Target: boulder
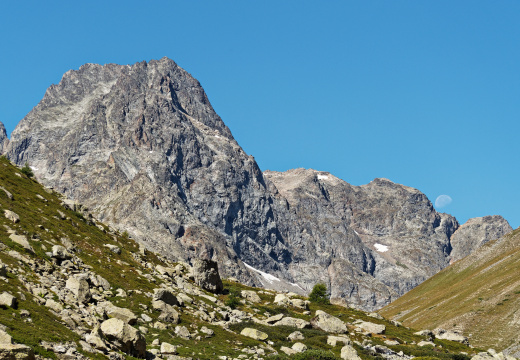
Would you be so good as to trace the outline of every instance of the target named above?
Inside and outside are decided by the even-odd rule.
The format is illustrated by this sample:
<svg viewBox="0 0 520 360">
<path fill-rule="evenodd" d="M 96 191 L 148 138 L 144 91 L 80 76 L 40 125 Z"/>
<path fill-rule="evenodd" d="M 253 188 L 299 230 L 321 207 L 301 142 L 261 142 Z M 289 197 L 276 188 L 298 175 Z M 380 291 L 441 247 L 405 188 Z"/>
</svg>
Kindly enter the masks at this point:
<svg viewBox="0 0 520 360">
<path fill-rule="evenodd" d="M 298 342 L 294 344 L 293 343 L 292 349 L 299 353 L 307 350 L 307 346 L 305 344 Z"/>
<path fill-rule="evenodd" d="M 105 244 L 104 246 L 108 248 L 111 252 L 118 255 L 121 254 L 121 250 L 118 246 L 110 244 Z"/>
<path fill-rule="evenodd" d="M 291 304 L 291 300 L 287 295 L 283 294 L 277 294 L 273 302 L 274 304 L 283 306 L 287 306 Z"/>
<path fill-rule="evenodd" d="M 432 330 L 435 335 L 437 339 L 441 339 L 453 341 L 462 343 L 469 346 L 469 342 L 468 338 L 462 335 L 452 331 L 447 330 L 440 328 L 439 328 Z"/>
<path fill-rule="evenodd" d="M 304 340 L 305 339 L 303 335 L 300 331 L 295 331 L 288 335 L 287 340 L 290 341 Z"/>
<path fill-rule="evenodd" d="M 351 341 L 349 337 L 345 335 L 338 336 L 334 336 L 330 335 L 327 338 L 327 344 L 334 347 L 335 346 L 339 343 L 343 343 L 345 345 L 351 345 Z"/>
<path fill-rule="evenodd" d="M 261 302 L 261 298 L 259 296 L 255 291 L 249 290 L 242 290 L 241 292 L 241 296 L 245 299 L 253 303 L 257 303 Z"/>
<path fill-rule="evenodd" d="M 152 307 L 156 310 L 161 311 L 161 313 L 159 317 L 159 320 L 166 322 L 175 324 L 179 323 L 179 315 L 177 311 L 170 305 L 160 300 L 156 300 L 152 302 Z"/>
<path fill-rule="evenodd" d="M 279 349 L 283 352 L 288 355 L 293 355 L 299 352 L 297 352 L 297 351 L 291 348 L 284 346 L 283 346 Z"/>
<path fill-rule="evenodd" d="M 221 293 L 223 289 L 222 281 L 219 274 L 218 267 L 217 263 L 215 261 L 203 259 L 196 259 L 193 263 L 193 275 L 195 283 L 203 289 L 209 291 L 213 293 Z"/>
<path fill-rule="evenodd" d="M 3 292 L 0 296 L 0 306 L 4 306 L 14 308 L 18 307 L 17 306 L 18 302 L 16 297 L 7 292 Z"/>
<path fill-rule="evenodd" d="M 341 350 L 341 359 L 346 360 L 361 360 L 356 351 L 351 345 L 345 345 Z"/>
<path fill-rule="evenodd" d="M 332 333 L 336 333 L 340 334 L 343 333 L 347 333 L 348 331 L 346 324 L 338 318 L 328 314 L 325 311 L 317 310 L 314 317 L 311 320 L 311 325 L 315 328 L 320 329 L 326 332 Z"/>
<path fill-rule="evenodd" d="M 284 316 L 284 314 L 278 314 L 270 317 L 265 320 L 268 324 L 273 324 L 281 320 Z"/>
<path fill-rule="evenodd" d="M 57 313 L 59 313 L 63 310 L 63 306 L 59 303 L 52 299 L 47 299 L 44 305 Z"/>
<path fill-rule="evenodd" d="M 310 309 L 309 308 L 310 301 L 296 298 L 297 299 L 290 299 L 290 304 L 295 307 L 306 310 Z"/>
<path fill-rule="evenodd" d="M 0 344 L 12 344 L 12 337 L 6 332 L 0 329 Z"/>
<path fill-rule="evenodd" d="M 191 337 L 191 335 L 188 329 L 184 326 L 176 326 L 175 328 L 175 332 L 176 336 L 180 337 L 186 340 L 189 340 Z"/>
<path fill-rule="evenodd" d="M 176 355 L 177 353 L 177 346 L 164 342 L 162 343 L 161 344 L 160 351 L 162 355 Z"/>
<path fill-rule="evenodd" d="M 76 276 L 70 276 L 66 282 L 65 287 L 70 290 L 76 299 L 80 303 L 87 303 L 91 299 L 91 295 L 88 282 L 84 277 L 80 276 L 74 277 Z"/>
<path fill-rule="evenodd" d="M 116 318 L 121 320 L 130 325 L 135 324 L 137 320 L 137 316 L 130 310 L 126 308 L 118 307 L 109 302 L 106 302 L 99 305 L 105 310 L 107 315 L 111 318 Z"/>
<path fill-rule="evenodd" d="M 17 344 L 0 344 L 0 359 L 13 360 L 34 360 L 35 358 L 33 350 L 29 347 L 25 345 Z"/>
<path fill-rule="evenodd" d="M 307 321 L 302 319 L 289 317 L 287 317 L 283 318 L 274 324 L 274 326 L 288 326 L 297 328 L 301 329 L 308 328 L 312 325 Z"/>
<path fill-rule="evenodd" d="M 52 248 L 52 257 L 57 259 L 60 260 L 66 260 L 71 258 L 71 255 L 64 246 L 58 245 L 54 245 Z"/>
<path fill-rule="evenodd" d="M 265 333 L 256 329 L 250 328 L 244 328 L 241 332 L 240 334 L 257 340 L 263 341 L 267 339 L 268 337 L 269 336 Z"/>
<path fill-rule="evenodd" d="M 435 334 L 430 330 L 420 330 L 422 331 L 415 332 L 414 335 L 422 336 L 426 337 L 427 341 L 433 341 L 435 338 Z"/>
<path fill-rule="evenodd" d="M 106 339 L 120 350 L 127 354 L 140 358 L 144 358 L 146 354 L 146 341 L 142 334 L 136 329 L 126 323 L 122 320 L 116 318 L 112 318 L 103 322 L 100 327 L 101 333 Z"/>
<path fill-rule="evenodd" d="M 384 333 L 386 329 L 385 325 L 372 323 L 370 322 L 361 321 L 357 323 L 356 322 L 356 326 L 370 333 L 375 334 L 384 334 Z"/>
<path fill-rule="evenodd" d="M 14 223 L 18 223 L 20 220 L 20 218 L 18 214 L 17 214 L 12 211 L 8 210 L 4 210 L 4 214 L 5 218 L 6 218 Z"/>
<path fill-rule="evenodd" d="M 156 301 L 162 301 L 169 305 L 175 305 L 179 306 L 179 302 L 176 297 L 171 290 L 162 288 L 158 289 L 154 289 L 154 293 L 153 300 Z"/>
<path fill-rule="evenodd" d="M 9 237 L 10 240 L 20 245 L 27 250 L 31 252 L 35 252 L 34 251 L 32 247 L 29 243 L 27 239 L 24 235 L 12 234 Z"/>
</svg>

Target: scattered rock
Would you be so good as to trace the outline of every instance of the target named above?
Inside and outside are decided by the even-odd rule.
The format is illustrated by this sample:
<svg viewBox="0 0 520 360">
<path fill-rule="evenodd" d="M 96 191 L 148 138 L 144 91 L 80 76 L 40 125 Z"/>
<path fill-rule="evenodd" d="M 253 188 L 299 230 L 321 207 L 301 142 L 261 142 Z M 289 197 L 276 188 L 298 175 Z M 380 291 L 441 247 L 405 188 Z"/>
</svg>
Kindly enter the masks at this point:
<svg viewBox="0 0 520 360">
<path fill-rule="evenodd" d="M 71 291 L 74 295 L 76 299 L 79 303 L 87 303 L 91 299 L 91 295 L 88 282 L 85 278 L 80 276 L 76 277 L 77 276 L 70 276 L 66 282 L 65 287 Z"/>
<path fill-rule="evenodd" d="M 257 303 L 261 302 L 261 298 L 259 296 L 255 291 L 249 290 L 242 290 L 241 292 L 241 296 L 245 299 L 253 303 Z"/>
<path fill-rule="evenodd" d="M 130 309 L 118 307 L 109 302 L 106 302 L 99 305 L 105 310 L 107 315 L 111 318 L 116 318 L 121 320 L 130 325 L 136 324 L 137 317 Z"/>
<path fill-rule="evenodd" d="M 54 245 L 52 248 L 52 257 L 57 259 L 60 260 L 66 260 L 71 258 L 71 255 L 64 246 L 58 245 Z"/>
<path fill-rule="evenodd" d="M 307 350 L 307 346 L 305 344 L 298 342 L 294 344 L 293 343 L 292 349 L 299 353 Z"/>
<path fill-rule="evenodd" d="M 356 326 L 370 333 L 375 334 L 384 334 L 386 327 L 385 325 L 372 323 L 370 322 L 360 321 L 356 323 Z"/>
<path fill-rule="evenodd" d="M 179 305 L 179 303 L 176 296 L 175 296 L 171 290 L 162 288 L 160 289 L 155 289 L 154 292 L 153 300 L 158 301 L 162 301 L 169 305 Z"/>
<path fill-rule="evenodd" d="M 121 250 L 118 246 L 110 244 L 105 244 L 104 246 L 108 248 L 112 253 L 119 255 L 121 254 Z"/>
<path fill-rule="evenodd" d="M 162 355 L 176 355 L 177 353 L 177 346 L 175 346 L 165 342 L 164 342 L 162 343 L 161 344 L 160 351 Z"/>
<path fill-rule="evenodd" d="M 288 340 L 292 342 L 292 341 L 303 340 L 305 339 L 303 335 L 300 331 L 296 331 L 292 333 L 287 337 Z"/>
<path fill-rule="evenodd" d="M 455 332 L 439 328 L 433 330 L 433 334 L 434 333 L 436 338 L 441 339 L 453 341 L 462 343 L 469 346 L 469 342 L 468 338 L 462 335 Z"/>
<path fill-rule="evenodd" d="M 18 302 L 16 297 L 12 295 L 7 292 L 3 292 L 0 296 L 0 306 L 4 306 L 14 308 L 16 308 Z"/>
<path fill-rule="evenodd" d="M 267 339 L 268 338 L 268 334 L 265 333 L 256 329 L 250 328 L 245 328 L 241 331 L 241 335 L 249 337 L 254 339 L 263 341 Z"/>
<path fill-rule="evenodd" d="M 361 360 L 356 351 L 351 345 L 345 345 L 341 350 L 341 359 L 346 360 Z"/>
<path fill-rule="evenodd" d="M 345 345 L 351 345 L 351 341 L 349 337 L 345 335 L 337 336 L 329 335 L 327 338 L 327 344 L 333 346 L 333 347 L 337 345 L 338 343 L 342 343 Z"/>
<path fill-rule="evenodd" d="M 16 344 L 0 344 L 0 359 L 13 360 L 34 360 L 35 358 L 33 350 L 29 347 L 25 345 Z"/>
<path fill-rule="evenodd" d="M 191 337 L 191 335 L 188 330 L 185 326 L 176 326 L 175 329 L 175 334 L 179 337 L 184 338 L 182 339 L 189 340 Z"/>
<path fill-rule="evenodd" d="M 283 314 L 278 314 L 267 318 L 265 321 L 269 324 L 273 324 L 281 320 L 284 316 Z"/>
<path fill-rule="evenodd" d="M 9 236 L 9 239 L 16 243 L 20 245 L 27 250 L 31 251 L 29 252 L 34 252 L 33 248 L 32 247 L 29 243 L 27 239 L 24 235 L 22 235 L 14 234 L 14 233 Z"/>
<path fill-rule="evenodd" d="M 312 318 L 310 323 L 314 327 L 330 333 L 347 333 L 348 331 L 346 324 L 338 318 L 328 314 L 325 312 L 320 310 L 316 310 L 315 317 Z"/>
<path fill-rule="evenodd" d="M 0 329 L 0 344 L 12 344 L 12 337 L 6 332 Z"/>
<path fill-rule="evenodd" d="M 100 327 L 101 332 L 105 338 L 116 346 L 120 350 L 132 356 L 135 356 L 140 358 L 144 358 L 146 353 L 146 341 L 140 332 L 120 319 L 113 318 L 103 322 Z"/>
<path fill-rule="evenodd" d="M 417 345 L 421 347 L 426 346 L 431 346 L 435 347 L 435 343 L 434 343 L 431 341 L 420 341 Z"/>
<path fill-rule="evenodd" d="M 7 197 L 11 200 L 13 200 L 13 196 L 9 191 L 4 188 L 5 187 L 0 186 L 0 190 L 3 190 Z"/>
<path fill-rule="evenodd" d="M 4 210 L 4 215 L 6 218 L 14 223 L 18 223 L 20 220 L 20 216 L 12 211 L 8 210 Z"/>
<path fill-rule="evenodd" d="M 283 318 L 274 324 L 276 326 L 288 326 L 297 328 L 302 329 L 311 327 L 311 323 L 307 321 L 302 319 L 289 317 L 287 317 Z"/>
</svg>

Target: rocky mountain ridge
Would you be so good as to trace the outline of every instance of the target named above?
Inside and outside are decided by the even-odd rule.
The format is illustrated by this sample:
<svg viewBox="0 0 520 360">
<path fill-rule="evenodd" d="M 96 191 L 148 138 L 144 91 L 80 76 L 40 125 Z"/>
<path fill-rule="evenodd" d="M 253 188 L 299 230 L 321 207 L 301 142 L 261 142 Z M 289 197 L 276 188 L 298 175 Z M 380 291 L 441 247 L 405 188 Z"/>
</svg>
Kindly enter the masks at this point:
<svg viewBox="0 0 520 360">
<path fill-rule="evenodd" d="M 435 356 L 448 360 L 513 360 L 501 353 L 480 351 L 467 346 L 467 339 L 450 331 L 418 332 L 386 320 L 376 313 L 369 314 L 350 308 L 327 304 L 325 297 L 312 302 L 293 293 L 280 293 L 246 286 L 233 279 L 221 280 L 216 264 L 209 260 L 193 259 L 192 263 L 173 263 L 161 255 L 147 251 L 124 233 L 120 233 L 92 217 L 84 207 L 37 183 L 5 159 L 0 159 L 0 358 L 24 360 L 75 359 L 167 359 L 171 360 L 210 359 L 235 360 L 241 359 L 304 360 L 320 359 L 329 360 L 343 359 L 362 360 L 381 358 L 392 360 L 408 360 L 418 356 Z"/>
<path fill-rule="evenodd" d="M 297 169 L 283 173 L 261 172 L 253 157 L 243 151 L 212 107 L 199 82 L 169 59 L 164 59 L 127 65 L 84 65 L 79 70 L 67 72 L 59 84 L 51 86 L 40 103 L 21 121 L 12 134 L 5 155 L 18 165 L 29 164 L 40 182 L 89 207 L 99 219 L 122 231 L 126 231 L 150 248 L 167 255 L 172 260 L 188 261 L 202 257 L 217 261 L 222 273 L 248 284 L 291 289 L 302 294 L 307 293 L 317 281 L 326 282 L 335 301 L 345 301 L 365 309 L 376 309 L 390 302 L 449 264 L 452 248 L 451 237 L 460 226 L 451 215 L 437 213 L 425 195 L 416 190 L 380 178 L 357 188 L 325 172 Z M 482 232 L 478 242 L 486 242 L 501 232 Z"/>
</svg>

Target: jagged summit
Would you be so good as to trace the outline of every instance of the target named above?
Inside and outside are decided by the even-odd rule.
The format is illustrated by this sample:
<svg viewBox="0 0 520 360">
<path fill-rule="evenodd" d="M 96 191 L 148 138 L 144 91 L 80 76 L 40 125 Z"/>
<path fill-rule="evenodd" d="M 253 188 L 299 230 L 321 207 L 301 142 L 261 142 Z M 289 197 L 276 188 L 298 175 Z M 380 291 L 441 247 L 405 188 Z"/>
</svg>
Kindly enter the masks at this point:
<svg viewBox="0 0 520 360">
<path fill-rule="evenodd" d="M 4 125 L 1 121 L 0 124 L 0 154 L 2 154 L 6 151 L 9 140 L 7 136 L 7 133 Z"/>
<path fill-rule="evenodd" d="M 104 65 L 88 64 L 65 74 L 59 84 L 50 87 L 42 100 L 20 123 L 13 132 L 5 155 L 18 165 L 29 164 L 40 181 L 90 208 L 100 220 L 129 233 L 144 244 L 174 259 L 189 260 L 201 257 L 217 261 L 224 276 L 233 276 L 246 283 L 308 292 L 317 281 L 327 283 L 333 297 L 367 309 L 377 309 L 448 265 L 451 248 L 450 238 L 460 225 L 451 215 L 437 213 L 426 196 L 419 191 L 384 179 L 377 179 L 363 186 L 353 186 L 327 172 L 301 169 L 284 172 L 261 172 L 253 157 L 246 154 L 233 138 L 230 131 L 215 112 L 199 82 L 168 58 L 129 65 Z"/>
</svg>

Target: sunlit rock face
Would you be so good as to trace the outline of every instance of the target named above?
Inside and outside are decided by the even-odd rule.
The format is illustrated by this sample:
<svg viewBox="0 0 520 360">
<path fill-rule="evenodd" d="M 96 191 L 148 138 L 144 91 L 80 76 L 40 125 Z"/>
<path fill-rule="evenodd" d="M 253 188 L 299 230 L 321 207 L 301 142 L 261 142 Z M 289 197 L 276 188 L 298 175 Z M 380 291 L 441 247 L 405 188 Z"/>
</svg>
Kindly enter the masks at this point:
<svg viewBox="0 0 520 360">
<path fill-rule="evenodd" d="M 235 277 L 249 284 L 307 293 L 318 280 L 327 284 L 333 298 L 367 309 L 380 307 L 448 265 L 452 248 L 450 238 L 458 227 L 457 221 L 449 215 L 437 213 L 426 196 L 417 190 L 381 178 L 362 186 L 352 186 L 328 173 L 301 169 L 284 172 L 261 172 L 253 157 L 244 152 L 213 108 L 199 82 L 169 59 L 164 59 L 127 65 L 84 65 L 79 70 L 66 72 L 59 84 L 50 87 L 41 101 L 20 123 L 13 132 L 5 154 L 18 165 L 28 163 L 41 182 L 90 208 L 99 219 L 122 231 L 127 231 L 144 244 L 173 258 L 189 261 L 196 258 L 205 258 L 217 261 L 222 275 Z"/>
</svg>

